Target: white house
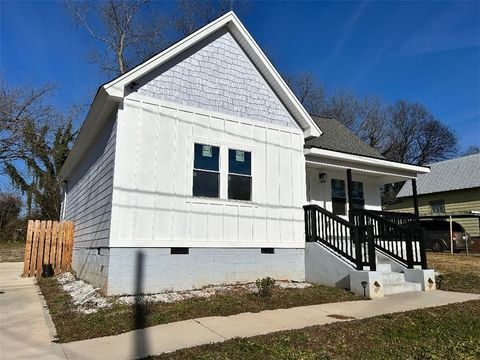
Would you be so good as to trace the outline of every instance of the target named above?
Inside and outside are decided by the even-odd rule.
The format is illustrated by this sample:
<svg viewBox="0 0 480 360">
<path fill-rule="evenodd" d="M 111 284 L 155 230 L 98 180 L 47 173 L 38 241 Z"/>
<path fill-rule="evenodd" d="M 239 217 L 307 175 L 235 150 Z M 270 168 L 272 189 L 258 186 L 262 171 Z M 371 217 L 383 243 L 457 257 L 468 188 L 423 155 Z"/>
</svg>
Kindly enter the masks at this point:
<svg viewBox="0 0 480 360">
<path fill-rule="evenodd" d="M 145 293 L 196 288 L 209 284 L 253 281 L 264 276 L 302 281 L 306 279 L 336 285 L 345 284 L 331 279 L 355 270 L 368 269 L 372 275 L 379 258 L 368 251 L 380 252 L 405 268 L 420 265 L 417 248 L 413 259 L 408 250 L 394 251 L 373 238 L 363 225 L 373 213 L 355 215 L 350 209 L 381 210 L 380 185 L 394 181 L 416 178 L 417 174 L 428 172 L 427 168 L 388 161 L 334 120 L 311 117 L 306 111 L 236 16 L 231 11 L 121 76 L 100 87 L 61 174 L 65 189 L 62 217 L 75 223 L 73 267 L 78 276 L 100 287 L 106 294 Z M 322 263 L 322 256 L 331 257 L 342 265 Z M 383 214 L 383 221 L 394 223 Z M 331 269 L 340 269 L 332 276 Z"/>
</svg>

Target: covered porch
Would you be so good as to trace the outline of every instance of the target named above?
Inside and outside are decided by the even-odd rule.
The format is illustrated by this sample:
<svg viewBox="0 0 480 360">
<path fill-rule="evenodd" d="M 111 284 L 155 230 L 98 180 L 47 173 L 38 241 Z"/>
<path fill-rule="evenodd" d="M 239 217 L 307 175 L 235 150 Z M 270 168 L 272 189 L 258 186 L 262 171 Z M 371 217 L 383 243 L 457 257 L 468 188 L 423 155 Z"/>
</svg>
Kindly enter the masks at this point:
<svg viewBox="0 0 480 360">
<path fill-rule="evenodd" d="M 378 252 L 394 260 L 409 269 L 416 267 L 427 268 L 419 222 L 418 204 L 416 190 L 416 178 L 418 174 L 430 172 L 428 168 L 389 161 L 384 159 L 375 158 L 316 148 L 305 149 L 307 182 L 307 199 L 308 203 L 305 207 L 305 221 L 306 241 L 319 241 L 349 261 L 357 270 L 368 268 L 375 271 Z M 403 214 L 382 211 L 381 196 L 381 187 L 386 184 L 408 180 L 412 180 L 414 214 Z"/>
</svg>

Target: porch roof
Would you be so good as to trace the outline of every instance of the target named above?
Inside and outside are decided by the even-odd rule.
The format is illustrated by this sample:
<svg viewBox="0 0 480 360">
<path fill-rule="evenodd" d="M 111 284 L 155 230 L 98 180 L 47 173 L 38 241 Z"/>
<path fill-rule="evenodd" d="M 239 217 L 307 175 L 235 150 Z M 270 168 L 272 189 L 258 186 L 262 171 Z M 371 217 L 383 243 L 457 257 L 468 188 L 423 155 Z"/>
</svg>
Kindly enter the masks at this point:
<svg viewBox="0 0 480 360">
<path fill-rule="evenodd" d="M 346 153 L 324 149 L 312 148 L 304 149 L 307 167 L 338 169 L 350 169 L 355 173 L 364 173 L 375 178 L 382 183 L 389 183 L 408 180 L 409 179 L 416 179 L 419 174 L 424 174 L 430 172 L 430 168 L 426 167 L 407 164 L 371 157 Z"/>
</svg>

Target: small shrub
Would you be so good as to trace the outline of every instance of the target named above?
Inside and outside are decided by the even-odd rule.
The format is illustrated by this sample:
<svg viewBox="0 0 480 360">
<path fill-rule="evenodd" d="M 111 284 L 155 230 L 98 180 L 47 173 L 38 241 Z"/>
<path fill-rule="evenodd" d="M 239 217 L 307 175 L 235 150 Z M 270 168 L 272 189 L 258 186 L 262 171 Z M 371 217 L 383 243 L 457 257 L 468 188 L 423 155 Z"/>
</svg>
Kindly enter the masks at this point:
<svg viewBox="0 0 480 360">
<path fill-rule="evenodd" d="M 271 297 L 272 295 L 272 290 L 275 284 L 275 280 L 273 278 L 269 277 L 264 277 L 266 278 L 258 279 L 256 280 L 257 294 L 262 297 Z"/>
</svg>

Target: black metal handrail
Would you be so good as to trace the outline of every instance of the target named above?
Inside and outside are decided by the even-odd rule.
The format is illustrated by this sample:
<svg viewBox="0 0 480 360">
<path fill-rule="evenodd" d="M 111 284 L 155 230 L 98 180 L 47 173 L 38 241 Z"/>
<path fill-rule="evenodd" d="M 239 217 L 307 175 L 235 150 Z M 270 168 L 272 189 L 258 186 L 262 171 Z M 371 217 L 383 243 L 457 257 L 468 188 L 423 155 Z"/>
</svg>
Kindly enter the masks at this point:
<svg viewBox="0 0 480 360">
<path fill-rule="evenodd" d="M 352 209 L 350 211 L 354 224 L 359 225 L 369 225 L 373 227 L 373 236 L 376 249 L 391 257 L 408 268 L 412 268 L 416 265 L 420 265 L 426 269 L 426 256 L 420 230 L 418 225 L 418 221 L 413 222 L 410 217 L 404 217 L 410 221 L 400 224 L 396 223 L 389 220 L 379 212 L 362 209 Z"/>
<path fill-rule="evenodd" d="M 375 252 L 375 247 L 372 226 L 356 225 L 340 217 L 317 205 L 304 205 L 305 219 L 305 233 L 307 242 L 320 242 L 343 257 L 351 266 L 359 270 L 363 270 L 364 266 L 369 266 L 372 271 L 376 271 Z"/>
</svg>

